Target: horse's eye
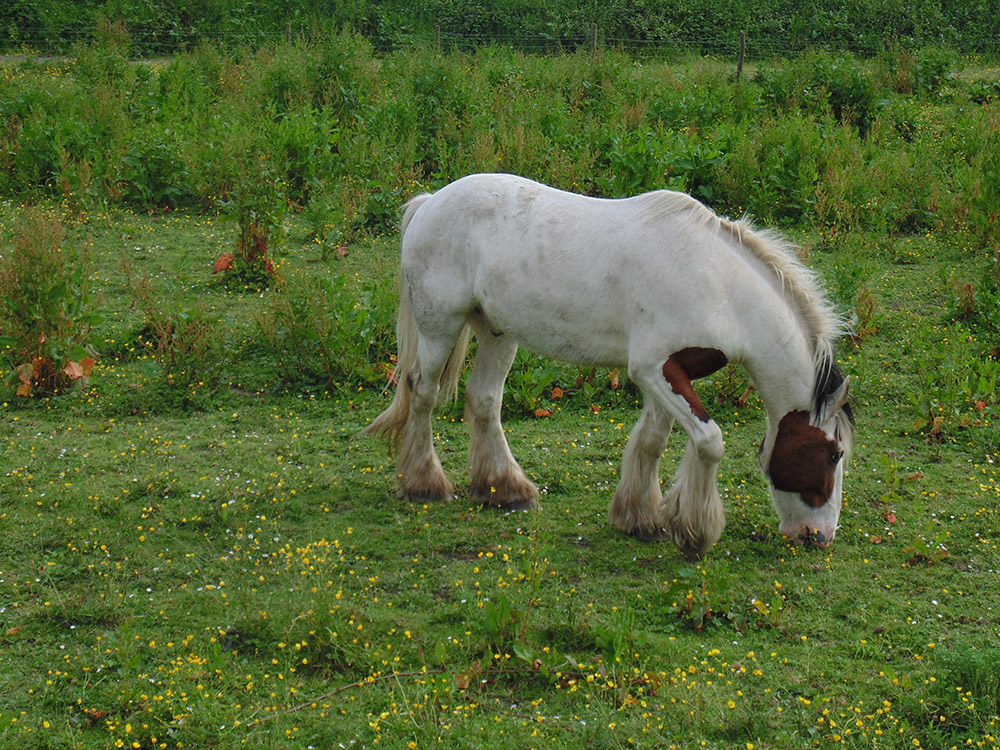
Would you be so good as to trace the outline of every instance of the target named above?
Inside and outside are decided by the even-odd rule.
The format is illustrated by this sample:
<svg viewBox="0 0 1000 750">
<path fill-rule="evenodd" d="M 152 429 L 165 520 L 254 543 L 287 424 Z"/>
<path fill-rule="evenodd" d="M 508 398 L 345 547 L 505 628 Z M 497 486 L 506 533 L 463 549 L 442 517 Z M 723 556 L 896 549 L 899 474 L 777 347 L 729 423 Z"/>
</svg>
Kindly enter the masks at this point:
<svg viewBox="0 0 1000 750">
<path fill-rule="evenodd" d="M 844 453 L 842 450 L 832 451 L 830 456 L 831 462 L 834 466 L 835 465 L 840 462 L 843 457 Z"/>
</svg>

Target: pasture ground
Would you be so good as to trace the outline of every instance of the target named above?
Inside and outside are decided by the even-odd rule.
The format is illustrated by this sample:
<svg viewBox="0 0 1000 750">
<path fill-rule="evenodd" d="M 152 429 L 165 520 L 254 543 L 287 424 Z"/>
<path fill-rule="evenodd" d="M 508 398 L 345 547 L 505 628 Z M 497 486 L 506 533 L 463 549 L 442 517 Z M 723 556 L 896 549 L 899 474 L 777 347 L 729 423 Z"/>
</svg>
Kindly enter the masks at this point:
<svg viewBox="0 0 1000 750">
<path fill-rule="evenodd" d="M 230 220 L 197 214 L 116 214 L 67 219 L 71 241 L 86 242 L 105 310 L 102 353 L 86 393 L 3 403 L 0 460 L 0 745 L 23 748 L 88 747 L 569 747 L 608 748 L 1000 747 L 1000 605 L 996 578 L 1000 562 L 1000 440 L 990 409 L 915 429 L 920 379 L 941 353 L 961 335 L 943 278 L 965 253 L 960 236 L 855 236 L 834 247 L 818 233 L 796 236 L 829 285 L 874 302 L 863 341 L 843 343 L 840 362 L 854 380 L 857 434 L 837 541 L 826 552 L 784 543 L 755 461 L 764 415 L 754 395 L 742 406 L 730 393 L 743 376 L 735 369 L 699 386 L 728 443 L 719 480 L 729 520 L 724 536 L 702 564 L 687 564 L 670 544 L 644 544 L 617 533 L 605 520 L 625 440 L 638 413 L 627 385 L 585 399 L 545 397 L 546 419 L 512 407 L 505 419 L 512 450 L 543 493 L 541 510 L 507 515 L 480 509 L 464 499 L 418 506 L 395 499 L 393 466 L 383 447 L 356 434 L 390 399 L 374 387 L 286 388 L 253 345 L 254 320 L 273 293 L 226 289 L 211 274 L 212 264 L 237 231 Z M 165 383 L 142 346 L 142 313 L 123 281 L 122 266 L 151 277 L 164 304 L 193 307 L 214 321 L 219 363 L 183 385 Z M 322 257 L 293 225 L 282 274 L 301 268 L 394 289 L 395 240 L 365 242 Z M 457 404 L 438 410 L 438 450 L 457 487 L 463 485 L 467 436 Z M 663 461 L 664 482 L 681 453 L 684 434 L 675 431 Z M 6 203 L 0 214 L 6 241 L 17 208 Z"/>
</svg>

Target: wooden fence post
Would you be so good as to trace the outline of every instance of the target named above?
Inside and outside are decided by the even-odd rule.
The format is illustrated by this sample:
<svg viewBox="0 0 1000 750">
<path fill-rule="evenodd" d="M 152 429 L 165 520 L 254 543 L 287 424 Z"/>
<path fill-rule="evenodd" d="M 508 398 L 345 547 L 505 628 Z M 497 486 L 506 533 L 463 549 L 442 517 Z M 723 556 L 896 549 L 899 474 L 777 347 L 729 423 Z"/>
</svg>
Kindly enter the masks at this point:
<svg viewBox="0 0 1000 750">
<path fill-rule="evenodd" d="M 596 23 L 593 23 L 591 29 L 591 57 L 596 58 L 598 50 L 598 27 Z"/>
<path fill-rule="evenodd" d="M 285 40 L 286 44 L 290 44 L 291 40 L 291 21 L 287 21 L 285 28 Z"/>
<path fill-rule="evenodd" d="M 745 30 L 740 32 L 740 40 L 737 65 L 736 80 L 739 81 L 742 74 L 745 50 L 746 34 Z"/>
</svg>

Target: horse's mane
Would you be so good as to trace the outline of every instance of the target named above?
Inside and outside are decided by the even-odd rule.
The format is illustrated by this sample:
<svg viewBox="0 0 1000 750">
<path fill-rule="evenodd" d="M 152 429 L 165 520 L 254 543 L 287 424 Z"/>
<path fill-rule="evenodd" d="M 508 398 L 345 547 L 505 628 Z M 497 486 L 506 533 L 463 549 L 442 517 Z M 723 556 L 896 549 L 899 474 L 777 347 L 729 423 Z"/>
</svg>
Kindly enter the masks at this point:
<svg viewBox="0 0 1000 750">
<path fill-rule="evenodd" d="M 809 333 L 809 338 L 812 343 L 814 359 L 818 367 L 825 363 L 832 363 L 836 340 L 850 329 L 847 322 L 827 299 L 814 273 L 798 259 L 795 245 L 782 235 L 772 230 L 757 228 L 746 218 L 735 221 L 717 217 L 721 229 L 730 233 L 740 247 L 757 259 L 772 272 L 783 293 L 792 301 Z"/>
<path fill-rule="evenodd" d="M 772 230 L 756 228 L 749 219 L 731 220 L 720 216 L 697 200 L 684 193 L 662 190 L 636 197 L 643 203 L 639 214 L 642 218 L 652 220 L 683 216 L 682 227 L 684 231 L 693 232 L 714 226 L 718 231 L 729 234 L 740 248 L 761 262 L 773 275 L 776 283 L 782 292 L 794 305 L 808 331 L 818 374 L 822 369 L 832 366 L 835 341 L 850 329 L 847 323 L 826 298 L 814 273 L 797 259 L 796 246 L 781 234 Z"/>
<path fill-rule="evenodd" d="M 827 299 L 814 273 L 798 259 L 795 245 L 782 235 L 771 230 L 758 229 L 746 218 L 734 221 L 721 217 L 717 217 L 721 230 L 730 232 L 741 248 L 749 252 L 773 272 L 783 292 L 788 295 L 796 306 L 809 332 L 812 344 L 815 377 L 812 410 L 815 416 L 823 415 L 829 399 L 846 380 L 835 360 L 835 343 L 839 337 L 849 332 L 851 326 Z M 850 455 L 853 438 L 854 417 L 849 402 L 836 414 L 836 427 L 844 452 Z"/>
</svg>

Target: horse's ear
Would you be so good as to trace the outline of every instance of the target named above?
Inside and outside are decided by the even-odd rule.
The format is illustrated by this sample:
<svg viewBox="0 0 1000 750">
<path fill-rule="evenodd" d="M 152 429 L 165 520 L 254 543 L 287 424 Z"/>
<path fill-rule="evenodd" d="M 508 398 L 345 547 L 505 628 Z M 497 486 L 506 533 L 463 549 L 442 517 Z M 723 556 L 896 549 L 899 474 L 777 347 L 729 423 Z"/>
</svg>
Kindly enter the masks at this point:
<svg viewBox="0 0 1000 750">
<path fill-rule="evenodd" d="M 849 399 L 850 376 L 844 378 L 842 384 L 827 399 L 820 416 L 824 424 L 833 420 L 848 403 Z"/>
<path fill-rule="evenodd" d="M 830 400 L 831 406 L 830 410 L 833 414 L 839 411 L 848 403 L 849 397 L 850 376 L 847 376 L 835 393 L 831 396 Z"/>
</svg>

